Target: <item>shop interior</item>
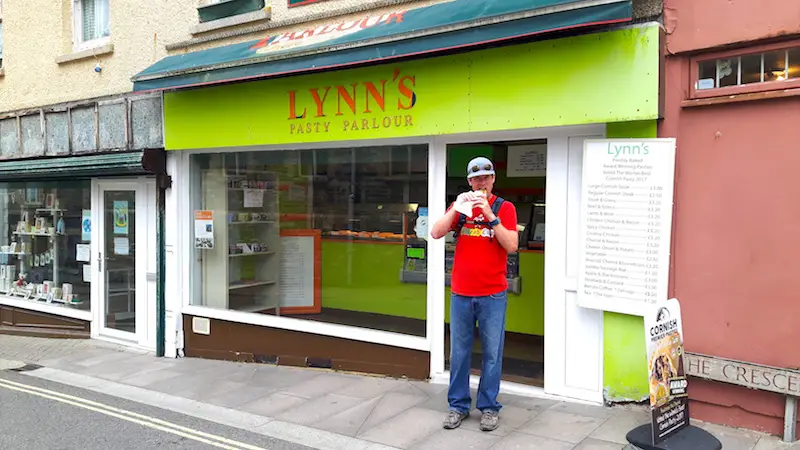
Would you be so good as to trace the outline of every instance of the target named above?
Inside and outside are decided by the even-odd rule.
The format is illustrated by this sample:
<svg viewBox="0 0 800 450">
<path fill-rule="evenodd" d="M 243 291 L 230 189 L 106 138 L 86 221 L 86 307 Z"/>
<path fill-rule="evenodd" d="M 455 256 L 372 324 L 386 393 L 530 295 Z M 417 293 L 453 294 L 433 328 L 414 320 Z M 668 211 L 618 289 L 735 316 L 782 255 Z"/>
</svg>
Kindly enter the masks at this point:
<svg viewBox="0 0 800 450">
<path fill-rule="evenodd" d="M 88 249 L 90 236 L 82 231 L 82 223 L 91 210 L 90 187 L 88 179 L 83 181 L 10 183 L 0 187 L 0 226 L 3 231 L 0 246 L 0 295 L 35 302 L 90 311 L 90 282 L 87 278 L 84 266 L 89 264 L 88 251 L 78 254 L 81 247 Z"/>
<path fill-rule="evenodd" d="M 426 332 L 427 243 L 417 233 L 427 237 L 428 153 L 427 145 L 320 150 L 253 152 L 192 155 L 194 193 L 195 227 L 195 291 L 203 294 L 192 297 L 192 304 L 424 336 Z M 507 380 L 536 385 L 543 385 L 544 275 L 544 162 L 537 159 L 546 154 L 546 141 L 456 145 L 448 148 L 447 203 L 468 188 L 465 176 L 466 164 L 473 156 L 484 155 L 494 160 L 497 172 L 495 193 L 516 204 L 521 249 L 509 256 L 510 288 L 504 373 Z M 446 267 L 452 267 L 452 237 L 447 237 Z M 480 345 L 477 339 L 473 367 L 480 368 Z M 449 322 L 449 289 L 446 285 L 446 318 Z"/>
<path fill-rule="evenodd" d="M 447 160 L 447 203 L 451 204 L 460 193 L 470 189 L 465 173 L 469 160 L 477 156 L 489 157 L 495 165 L 496 176 L 493 193 L 514 204 L 518 215 L 519 248 L 517 252 L 509 255 L 508 277 L 509 286 L 505 345 L 503 363 L 503 380 L 538 386 L 544 386 L 544 270 L 545 220 L 546 140 L 501 142 L 449 146 Z M 481 349 L 479 335 L 477 329 L 472 360 L 472 372 L 479 376 L 481 364 Z M 451 270 L 454 251 L 452 236 L 448 234 L 446 248 L 446 272 Z M 449 328 L 446 324 L 445 331 L 445 364 L 448 371 L 450 349 Z M 449 310 L 450 292 L 447 288 L 445 320 L 449 323 Z"/>
</svg>

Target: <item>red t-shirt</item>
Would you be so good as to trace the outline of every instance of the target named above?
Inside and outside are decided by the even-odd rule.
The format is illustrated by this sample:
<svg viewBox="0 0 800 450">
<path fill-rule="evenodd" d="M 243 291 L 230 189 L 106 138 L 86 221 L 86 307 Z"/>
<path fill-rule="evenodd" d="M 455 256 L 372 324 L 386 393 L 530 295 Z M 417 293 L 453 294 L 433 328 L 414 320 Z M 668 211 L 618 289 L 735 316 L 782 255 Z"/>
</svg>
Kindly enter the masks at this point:
<svg viewBox="0 0 800 450">
<path fill-rule="evenodd" d="M 451 227 L 458 235 L 454 259 L 451 283 L 451 289 L 453 293 L 466 296 L 486 296 L 502 292 L 508 289 L 507 274 L 508 254 L 494 236 L 494 231 L 490 226 L 476 225 L 473 221 L 487 221 L 478 208 L 473 210 L 473 219 L 468 218 L 462 230 L 456 230 L 460 214 L 456 215 Z M 517 222 L 517 215 L 515 207 L 510 201 L 504 201 L 499 210 L 497 216 L 503 226 L 511 230 L 516 230 Z M 496 196 L 492 195 L 490 199 L 490 205 L 494 203 Z"/>
</svg>

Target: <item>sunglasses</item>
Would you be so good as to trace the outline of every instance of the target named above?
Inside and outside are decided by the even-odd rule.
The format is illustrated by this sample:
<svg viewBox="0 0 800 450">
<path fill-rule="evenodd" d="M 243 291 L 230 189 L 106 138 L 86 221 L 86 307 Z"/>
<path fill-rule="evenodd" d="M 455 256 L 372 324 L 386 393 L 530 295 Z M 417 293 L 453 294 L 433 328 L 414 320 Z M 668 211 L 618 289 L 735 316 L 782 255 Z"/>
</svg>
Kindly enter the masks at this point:
<svg viewBox="0 0 800 450">
<path fill-rule="evenodd" d="M 482 169 L 485 170 L 489 171 L 493 170 L 493 166 L 490 164 L 486 164 L 482 166 L 476 165 L 475 165 L 471 167 L 471 172 L 477 172 Z"/>
</svg>

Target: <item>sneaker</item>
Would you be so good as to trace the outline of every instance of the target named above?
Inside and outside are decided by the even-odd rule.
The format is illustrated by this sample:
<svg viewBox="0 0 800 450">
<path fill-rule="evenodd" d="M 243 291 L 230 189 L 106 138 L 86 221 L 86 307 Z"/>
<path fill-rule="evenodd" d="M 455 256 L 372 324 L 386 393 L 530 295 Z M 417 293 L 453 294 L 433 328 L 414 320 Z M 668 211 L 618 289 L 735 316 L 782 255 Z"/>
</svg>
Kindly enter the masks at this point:
<svg viewBox="0 0 800 450">
<path fill-rule="evenodd" d="M 483 431 L 491 431 L 495 430 L 498 426 L 499 418 L 498 412 L 494 411 L 487 411 L 489 410 L 483 412 L 480 423 L 480 429 Z"/>
<path fill-rule="evenodd" d="M 443 422 L 443 428 L 448 429 L 454 429 L 459 427 L 464 419 L 470 415 L 467 413 L 461 413 L 454 410 L 449 410 Z"/>
</svg>

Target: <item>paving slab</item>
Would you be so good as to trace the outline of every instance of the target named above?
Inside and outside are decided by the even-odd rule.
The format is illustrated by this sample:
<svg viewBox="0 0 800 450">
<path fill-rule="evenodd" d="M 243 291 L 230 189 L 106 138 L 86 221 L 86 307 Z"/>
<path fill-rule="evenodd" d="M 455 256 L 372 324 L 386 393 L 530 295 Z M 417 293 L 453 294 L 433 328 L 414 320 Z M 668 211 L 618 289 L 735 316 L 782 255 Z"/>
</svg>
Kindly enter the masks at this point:
<svg viewBox="0 0 800 450">
<path fill-rule="evenodd" d="M 599 440 L 624 445 L 628 444 L 626 437 L 627 433 L 640 425 L 647 423 L 651 420 L 648 413 L 644 411 L 626 411 L 622 410 L 617 412 L 591 433 L 590 437 Z"/>
<path fill-rule="evenodd" d="M 421 441 L 429 436 L 442 429 L 443 416 L 440 412 L 416 407 L 408 410 L 388 421 L 382 423 L 365 432 L 358 435 L 359 438 L 399 448 L 406 449 Z"/>
<path fill-rule="evenodd" d="M 454 430 L 446 430 L 442 429 L 423 439 L 409 448 L 412 450 L 440 450 L 444 449 L 471 450 L 487 450 L 501 440 L 501 436 L 490 433 L 459 428 Z"/>
<path fill-rule="evenodd" d="M 350 436 L 356 436 L 381 400 L 380 396 L 368 400 L 362 401 L 352 407 L 331 416 L 323 419 L 314 425 L 317 429 L 318 428 Z"/>
<path fill-rule="evenodd" d="M 244 404 L 239 406 L 239 409 L 256 414 L 268 417 L 272 417 L 285 410 L 296 407 L 308 402 L 308 400 L 303 398 L 281 393 L 274 393 Z"/>
<path fill-rule="evenodd" d="M 362 399 L 334 394 L 328 394 L 282 411 L 274 416 L 281 420 L 298 424 L 312 426 L 330 417 L 361 404 L 363 400 Z"/>
<path fill-rule="evenodd" d="M 575 444 L 548 438 L 541 437 L 519 432 L 514 432 L 509 435 L 504 437 L 490 449 L 492 450 L 572 450 Z"/>
<path fill-rule="evenodd" d="M 517 430 L 526 433 L 572 443 L 577 444 L 584 440 L 593 432 L 601 426 L 607 419 L 603 419 L 563 412 L 551 408 L 546 410 L 532 419 Z"/>
<path fill-rule="evenodd" d="M 591 438 L 587 438 L 574 448 L 574 450 L 619 450 L 625 446 L 622 444 Z"/>
</svg>

